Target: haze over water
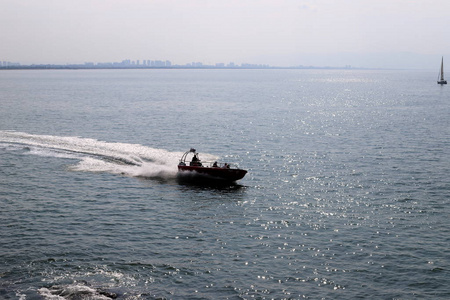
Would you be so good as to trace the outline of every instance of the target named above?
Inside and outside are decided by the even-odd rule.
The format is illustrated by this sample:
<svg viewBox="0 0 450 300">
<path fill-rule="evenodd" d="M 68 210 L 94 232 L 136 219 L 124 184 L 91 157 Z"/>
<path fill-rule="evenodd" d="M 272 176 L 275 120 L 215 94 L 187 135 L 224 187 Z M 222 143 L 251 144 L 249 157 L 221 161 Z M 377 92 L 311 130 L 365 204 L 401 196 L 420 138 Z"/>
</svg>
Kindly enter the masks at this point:
<svg viewBox="0 0 450 300">
<path fill-rule="evenodd" d="M 11 299 L 325 299 L 449 299 L 449 217 L 450 180 L 450 93 L 447 86 L 437 86 L 435 72 L 338 70 L 83 70 L 40 71 L 0 71 L 0 298 Z M 183 152 L 195 147 L 203 160 L 220 159 L 250 171 L 238 184 L 222 186 L 194 185 L 177 180 L 177 163 Z"/>
</svg>

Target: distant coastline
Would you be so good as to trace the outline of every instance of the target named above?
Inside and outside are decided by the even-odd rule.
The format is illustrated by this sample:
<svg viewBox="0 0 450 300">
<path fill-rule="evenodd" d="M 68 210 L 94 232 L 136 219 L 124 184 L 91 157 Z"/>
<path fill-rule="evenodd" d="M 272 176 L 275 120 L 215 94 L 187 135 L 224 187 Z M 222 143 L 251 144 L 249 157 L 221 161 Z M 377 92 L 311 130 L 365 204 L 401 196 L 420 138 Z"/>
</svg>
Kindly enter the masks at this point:
<svg viewBox="0 0 450 300">
<path fill-rule="evenodd" d="M 192 67 L 182 66 L 160 67 L 90 67 L 62 65 L 20 65 L 22 66 L 6 67 L 0 67 L 0 70 L 105 70 L 109 69 L 113 70 L 140 69 L 331 69 L 341 70 L 348 69 L 346 70 L 354 69 L 363 70 L 372 68 L 364 68 L 342 67 L 326 67 L 304 66 L 280 67 L 276 66 L 268 67 L 242 67 L 238 66 L 234 67 L 218 67 L 212 66 Z"/>
<path fill-rule="evenodd" d="M 173 64 L 169 61 L 156 61 L 144 60 L 143 62 L 137 61 L 125 60 L 121 62 L 95 63 L 90 62 L 82 64 L 30 64 L 28 65 L 15 62 L 0 61 L 0 70 L 77 70 L 100 69 L 362 69 L 360 68 L 354 68 L 349 65 L 341 67 L 331 67 L 327 66 L 323 67 L 311 66 L 302 66 L 304 65 L 286 67 L 272 66 L 265 64 L 251 64 L 247 63 L 237 64 L 231 62 L 227 64 L 221 63 L 217 63 L 214 65 L 209 65 L 199 62 L 195 62 L 182 65 Z"/>
</svg>

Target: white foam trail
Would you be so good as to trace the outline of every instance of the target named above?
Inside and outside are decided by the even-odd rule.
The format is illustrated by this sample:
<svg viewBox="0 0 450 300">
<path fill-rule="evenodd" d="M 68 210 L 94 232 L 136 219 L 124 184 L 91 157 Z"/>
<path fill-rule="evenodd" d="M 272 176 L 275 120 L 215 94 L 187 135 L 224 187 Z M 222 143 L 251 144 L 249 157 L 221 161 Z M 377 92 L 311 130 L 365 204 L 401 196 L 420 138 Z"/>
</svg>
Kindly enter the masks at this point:
<svg viewBox="0 0 450 300">
<path fill-rule="evenodd" d="M 67 300 L 63 297 L 58 295 L 53 295 L 51 291 L 49 289 L 45 288 L 42 288 L 38 289 L 39 294 L 45 299 L 50 300 Z"/>
<path fill-rule="evenodd" d="M 81 299 L 104 300 L 111 300 L 112 298 L 106 296 L 101 294 L 100 292 L 93 288 L 86 286 L 82 284 L 71 284 L 73 285 L 55 286 L 49 289 L 44 287 L 37 290 L 44 299 L 51 300 Z"/>
<path fill-rule="evenodd" d="M 168 178 L 172 178 L 176 176 L 177 172 L 177 164 L 183 152 L 172 152 L 162 149 L 157 149 L 137 144 L 117 143 L 106 142 L 88 138 L 72 137 L 66 137 L 46 135 L 36 135 L 20 132 L 0 130 L 0 143 L 6 144 L 7 148 L 17 149 L 15 145 L 22 145 L 28 147 L 30 150 L 29 154 L 64 158 L 79 159 L 78 163 L 69 168 L 75 171 L 98 172 L 107 172 L 115 174 L 124 174 L 130 176 Z M 216 160 L 217 157 L 207 154 L 203 154 L 201 159 L 208 160 Z"/>
</svg>

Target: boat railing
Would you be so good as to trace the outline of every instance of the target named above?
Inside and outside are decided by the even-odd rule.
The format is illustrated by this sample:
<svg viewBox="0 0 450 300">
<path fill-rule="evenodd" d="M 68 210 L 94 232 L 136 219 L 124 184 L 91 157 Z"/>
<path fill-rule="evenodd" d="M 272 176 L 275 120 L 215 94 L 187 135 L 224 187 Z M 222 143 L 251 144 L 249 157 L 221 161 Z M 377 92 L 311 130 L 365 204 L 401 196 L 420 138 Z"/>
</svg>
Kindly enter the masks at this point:
<svg viewBox="0 0 450 300">
<path fill-rule="evenodd" d="M 197 161 L 202 165 L 198 165 L 200 166 L 210 168 L 214 168 L 233 169 L 239 169 L 239 167 L 235 164 L 231 164 L 222 162 L 212 161 Z M 180 165 L 191 165 L 191 163 L 186 161 L 180 161 Z"/>
<path fill-rule="evenodd" d="M 233 169 L 239 169 L 239 166 L 235 164 L 231 164 L 223 162 L 213 161 L 206 161 L 200 160 L 192 161 L 188 160 L 188 155 L 193 152 L 194 157 L 198 158 L 198 154 L 194 148 L 189 149 L 191 150 L 185 152 L 182 156 L 179 162 L 179 166 L 194 166 L 214 168 Z"/>
<path fill-rule="evenodd" d="M 228 163 L 224 163 L 215 161 L 213 162 L 202 162 L 204 166 L 214 168 L 235 168 L 233 169 L 239 168 L 235 165 L 232 165 Z"/>
</svg>

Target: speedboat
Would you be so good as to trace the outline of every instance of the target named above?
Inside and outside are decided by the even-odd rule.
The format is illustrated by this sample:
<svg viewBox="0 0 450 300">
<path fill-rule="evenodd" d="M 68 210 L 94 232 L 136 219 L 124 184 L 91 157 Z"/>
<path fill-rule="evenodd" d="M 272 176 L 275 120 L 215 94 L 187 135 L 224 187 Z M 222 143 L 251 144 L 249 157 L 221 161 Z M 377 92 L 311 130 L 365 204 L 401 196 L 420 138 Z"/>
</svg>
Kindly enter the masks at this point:
<svg viewBox="0 0 450 300">
<path fill-rule="evenodd" d="M 212 162 L 201 161 L 195 149 L 191 148 L 190 150 L 185 152 L 182 156 L 178 165 L 178 173 L 184 172 L 188 174 L 187 172 L 194 172 L 190 174 L 199 175 L 207 177 L 211 179 L 216 179 L 233 182 L 243 178 L 247 172 L 247 170 L 240 169 L 227 163 L 220 163 L 216 161 Z"/>
</svg>

